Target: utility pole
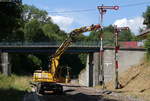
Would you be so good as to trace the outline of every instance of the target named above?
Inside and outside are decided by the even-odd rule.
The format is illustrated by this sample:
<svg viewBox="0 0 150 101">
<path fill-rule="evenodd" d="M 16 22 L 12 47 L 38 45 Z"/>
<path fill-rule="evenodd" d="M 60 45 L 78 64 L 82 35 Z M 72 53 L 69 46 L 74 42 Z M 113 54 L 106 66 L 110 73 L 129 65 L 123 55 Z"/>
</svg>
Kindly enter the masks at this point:
<svg viewBox="0 0 150 101">
<path fill-rule="evenodd" d="M 117 89 L 121 88 L 121 84 L 119 83 L 118 74 L 118 67 L 119 69 L 118 62 L 119 58 L 118 51 L 120 48 L 118 42 L 118 37 L 119 33 L 123 30 L 129 30 L 129 27 L 120 27 L 114 26 L 114 30 L 115 40 L 115 89 Z"/>
<path fill-rule="evenodd" d="M 98 83 L 103 86 L 103 89 L 105 87 L 104 78 L 104 72 L 103 57 L 104 52 L 103 45 L 103 18 L 105 13 L 106 15 L 107 9 L 118 10 L 119 8 L 119 6 L 104 6 L 102 3 L 102 6 L 97 6 L 98 9 L 100 14 L 100 24 L 102 27 L 100 30 L 100 51 L 98 59 L 99 63 L 98 61 L 98 81 L 99 79 Z"/>
</svg>

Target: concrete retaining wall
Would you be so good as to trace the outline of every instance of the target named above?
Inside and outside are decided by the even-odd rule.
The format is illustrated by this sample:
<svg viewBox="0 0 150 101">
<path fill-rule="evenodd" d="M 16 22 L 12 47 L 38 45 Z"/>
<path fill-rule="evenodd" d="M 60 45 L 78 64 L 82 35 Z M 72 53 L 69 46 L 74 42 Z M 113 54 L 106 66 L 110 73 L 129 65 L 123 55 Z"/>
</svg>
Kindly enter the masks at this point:
<svg viewBox="0 0 150 101">
<path fill-rule="evenodd" d="M 86 86 L 88 86 L 88 85 L 91 81 L 93 86 L 99 85 L 98 84 L 99 80 L 98 75 L 99 77 L 98 70 L 99 53 L 94 53 L 92 62 L 93 64 L 93 68 L 89 68 L 89 64 L 90 60 L 88 55 L 87 60 L 87 65 L 84 71 L 81 72 L 79 76 L 79 84 Z M 119 53 L 119 72 L 122 72 L 133 66 L 138 64 L 142 62 L 146 52 L 144 51 L 139 51 L 131 50 L 133 51 L 125 50 L 120 50 Z M 104 74 L 105 82 L 107 82 L 113 79 L 114 77 L 114 72 L 115 66 L 114 62 L 115 64 L 114 57 L 115 55 L 114 50 L 105 50 L 104 53 Z M 91 73 L 89 72 L 92 71 L 92 75 L 88 73 Z M 90 71 L 88 70 L 90 69 Z"/>
<path fill-rule="evenodd" d="M 93 86 L 93 71 L 94 73 L 93 68 L 93 56 L 94 58 L 93 53 L 91 53 L 87 55 L 87 57 L 86 68 L 82 70 L 79 76 L 79 84 L 83 85 L 84 86 Z"/>
</svg>

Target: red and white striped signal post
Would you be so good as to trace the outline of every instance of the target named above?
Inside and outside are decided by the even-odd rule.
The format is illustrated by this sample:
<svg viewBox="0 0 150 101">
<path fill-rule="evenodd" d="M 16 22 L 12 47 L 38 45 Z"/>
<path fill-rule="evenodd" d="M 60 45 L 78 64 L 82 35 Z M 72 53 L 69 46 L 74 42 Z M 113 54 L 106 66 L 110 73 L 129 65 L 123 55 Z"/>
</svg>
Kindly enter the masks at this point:
<svg viewBox="0 0 150 101">
<path fill-rule="evenodd" d="M 104 15 L 107 11 L 107 9 L 118 10 L 119 8 L 119 6 L 107 6 L 101 5 L 103 6 L 97 6 L 97 7 L 99 11 L 101 16 L 100 17 L 100 24 L 102 27 L 100 30 L 100 51 L 99 55 L 101 55 L 99 57 L 98 68 L 99 66 L 98 71 L 98 76 L 99 84 L 103 86 L 103 89 L 105 87 L 104 78 L 104 72 L 103 57 L 104 52 L 103 45 L 103 17 Z"/>
<path fill-rule="evenodd" d="M 114 26 L 114 30 L 115 40 L 115 89 L 117 89 L 121 88 L 121 84 L 119 83 L 118 74 L 118 67 L 119 69 L 118 62 L 119 58 L 118 51 L 120 48 L 118 42 L 118 37 L 119 33 L 123 30 L 129 30 L 129 27 L 120 27 Z"/>
</svg>

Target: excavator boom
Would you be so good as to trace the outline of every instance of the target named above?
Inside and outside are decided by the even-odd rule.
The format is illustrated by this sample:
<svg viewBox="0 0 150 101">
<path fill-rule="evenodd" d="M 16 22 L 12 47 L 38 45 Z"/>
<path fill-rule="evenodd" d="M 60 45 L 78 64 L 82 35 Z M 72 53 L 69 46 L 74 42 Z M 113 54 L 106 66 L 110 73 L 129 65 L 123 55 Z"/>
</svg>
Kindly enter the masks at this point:
<svg viewBox="0 0 150 101">
<path fill-rule="evenodd" d="M 69 33 L 69 37 L 64 41 L 56 51 L 54 55 L 52 56 L 51 61 L 51 66 L 48 68 L 50 68 L 49 71 L 50 69 L 49 73 L 50 72 L 56 76 L 57 74 L 57 72 L 56 72 L 58 68 L 59 62 L 59 60 L 61 56 L 70 45 L 71 45 L 72 41 L 74 41 L 73 37 L 74 38 L 76 36 L 80 35 L 81 33 L 91 31 L 96 30 L 100 28 L 101 28 L 99 24 L 95 25 L 92 25 L 88 27 L 84 26 L 86 27 L 82 27 L 74 30 Z"/>
</svg>

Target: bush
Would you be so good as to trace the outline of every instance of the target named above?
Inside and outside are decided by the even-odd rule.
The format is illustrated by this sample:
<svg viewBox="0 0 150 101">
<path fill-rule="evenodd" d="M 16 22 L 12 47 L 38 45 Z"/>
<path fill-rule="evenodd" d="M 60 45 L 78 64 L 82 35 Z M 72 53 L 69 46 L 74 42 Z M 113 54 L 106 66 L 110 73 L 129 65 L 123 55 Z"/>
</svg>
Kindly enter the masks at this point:
<svg viewBox="0 0 150 101">
<path fill-rule="evenodd" d="M 150 34 L 147 38 L 147 39 L 144 44 L 147 51 L 147 60 L 150 60 Z"/>
<path fill-rule="evenodd" d="M 12 76 L 8 76 L 10 77 L 0 74 L 0 101 L 22 101 L 24 95 L 26 91 L 30 91 L 31 89 L 29 83 L 29 82 L 31 79 L 31 77 L 23 76 L 18 76 L 13 74 Z"/>
</svg>

